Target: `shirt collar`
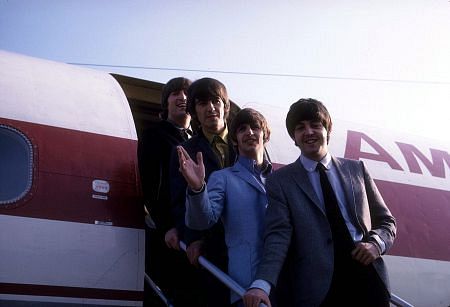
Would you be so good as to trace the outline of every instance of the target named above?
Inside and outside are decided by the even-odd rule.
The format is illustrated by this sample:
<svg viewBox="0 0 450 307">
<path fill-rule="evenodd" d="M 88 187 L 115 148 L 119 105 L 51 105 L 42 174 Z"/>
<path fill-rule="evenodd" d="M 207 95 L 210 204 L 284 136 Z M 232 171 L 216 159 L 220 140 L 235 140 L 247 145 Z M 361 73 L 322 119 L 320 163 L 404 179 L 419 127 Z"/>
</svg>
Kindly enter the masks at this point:
<svg viewBox="0 0 450 307">
<path fill-rule="evenodd" d="M 300 161 L 303 166 L 308 172 L 312 172 L 316 170 L 317 165 L 319 162 L 315 161 L 310 159 L 303 155 L 300 156 Z M 325 166 L 326 169 L 330 169 L 331 165 L 331 157 L 330 153 L 327 153 L 326 155 L 320 162 L 321 163 Z"/>
<path fill-rule="evenodd" d="M 212 144 L 213 141 L 215 136 L 216 136 L 220 137 L 225 144 L 228 144 L 228 138 L 227 140 L 228 133 L 228 129 L 226 125 L 225 128 L 220 134 L 212 134 L 207 132 L 203 130 L 202 131 L 204 135 L 207 139 L 210 144 Z"/>
<path fill-rule="evenodd" d="M 168 119 L 165 120 L 172 125 L 177 129 L 181 131 L 185 131 L 191 135 L 192 135 L 191 125 L 190 124 L 188 128 L 184 128 L 180 126 L 174 122 Z"/>
<path fill-rule="evenodd" d="M 266 176 L 272 172 L 272 165 L 269 161 L 265 159 L 260 170 L 257 166 L 256 160 L 242 156 L 239 156 L 238 161 L 248 170 L 252 173 L 255 174 L 261 174 L 264 176 Z"/>
</svg>

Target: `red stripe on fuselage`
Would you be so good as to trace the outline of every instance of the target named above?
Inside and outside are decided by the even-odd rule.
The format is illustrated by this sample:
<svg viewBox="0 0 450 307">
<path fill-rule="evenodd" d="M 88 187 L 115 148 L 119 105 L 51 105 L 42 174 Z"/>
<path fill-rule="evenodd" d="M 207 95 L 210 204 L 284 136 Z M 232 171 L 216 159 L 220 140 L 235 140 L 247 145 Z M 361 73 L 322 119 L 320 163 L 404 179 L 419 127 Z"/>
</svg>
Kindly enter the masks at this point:
<svg viewBox="0 0 450 307">
<path fill-rule="evenodd" d="M 92 223 L 96 221 L 109 222 L 116 226 L 143 228 L 143 207 L 141 203 L 137 166 L 137 141 L 56 127 L 0 118 L 0 123 L 11 126 L 21 131 L 30 139 L 36 152 L 35 157 L 35 179 L 33 183 L 32 194 L 24 203 L 12 208 L 0 208 L 0 214 L 86 223 Z M 110 188 L 109 193 L 98 193 L 93 190 L 91 182 L 96 179 L 108 181 Z M 98 195 L 106 200 L 92 197 Z"/>
<path fill-rule="evenodd" d="M 112 289 L 85 288 L 77 287 L 67 287 L 43 285 L 29 284 L 0 283 L 0 288 L 3 294 L 38 296 L 68 297 L 76 298 L 95 299 L 114 300 L 143 301 L 143 291 L 118 290 Z"/>
<path fill-rule="evenodd" d="M 99 221 L 111 222 L 115 226 L 143 228 L 143 214 L 140 202 L 137 174 L 136 141 L 84 132 L 0 118 L 0 123 L 15 127 L 28 136 L 37 150 L 36 160 L 37 174 L 32 191 L 33 195 L 27 198 L 23 205 L 11 209 L 0 208 L 0 214 L 88 223 Z M 447 224 L 450 219 L 450 192 L 441 190 L 379 180 L 376 180 L 379 189 L 392 213 L 396 217 L 398 230 L 396 240 L 389 254 L 400 256 L 450 261 L 450 234 L 446 228 Z M 92 189 L 92 182 L 95 179 L 107 180 L 110 184 L 111 189 L 107 196 L 108 200 L 94 199 L 91 194 L 97 194 Z M 274 168 L 280 168 L 282 164 L 276 164 Z"/>
<path fill-rule="evenodd" d="M 441 190 L 379 180 L 375 180 L 378 187 L 386 203 L 397 221 L 397 236 L 393 246 L 389 254 L 400 256 L 430 259 L 446 261 L 450 261 L 450 233 L 448 230 L 448 221 L 450 221 L 450 191 Z"/>
</svg>

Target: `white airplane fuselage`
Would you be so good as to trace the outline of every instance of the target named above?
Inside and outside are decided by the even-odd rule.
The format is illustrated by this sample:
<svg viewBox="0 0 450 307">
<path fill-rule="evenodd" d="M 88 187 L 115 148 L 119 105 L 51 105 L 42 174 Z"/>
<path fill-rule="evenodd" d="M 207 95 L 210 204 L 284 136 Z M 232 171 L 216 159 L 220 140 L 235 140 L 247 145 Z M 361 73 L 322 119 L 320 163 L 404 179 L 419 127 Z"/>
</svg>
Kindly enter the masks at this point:
<svg viewBox="0 0 450 307">
<path fill-rule="evenodd" d="M 136 154 L 137 138 L 127 99 L 117 82 L 107 74 L 1 52 L 0 57 L 0 111 L 2 184 L 11 180 L 30 182 L 30 186 L 24 185 L 23 195 L 7 195 L 8 191 L 1 191 L 0 221 L 0 300 L 19 301 L 35 301 L 82 304 L 141 305 L 144 280 L 144 249 L 145 239 Z M 23 155 L 28 169 L 20 174 L 31 178 L 14 178 L 19 167 L 5 168 L 17 162 L 16 158 Z"/>
<path fill-rule="evenodd" d="M 81 304 L 142 306 L 144 278 L 144 224 L 137 159 L 137 133 L 127 98 L 117 81 L 107 73 L 0 51 L 0 175 L 0 219 L 0 300 L 10 303 L 28 301 Z M 387 263 L 393 293 L 416 306 L 448 306 L 450 302 L 450 233 L 447 226 L 450 216 L 450 158 L 448 145 L 342 121 L 335 120 L 329 151 L 336 156 L 363 160 L 367 166 L 389 208 L 397 220 L 397 238 L 392 249 L 384 256 Z M 295 161 L 300 153 L 287 134 L 284 124 L 285 113 L 276 107 L 256 103 L 251 106 L 269 118 L 272 134 L 268 149 L 271 159 L 278 167 Z M 17 190 L 6 188 L 7 184 L 13 185 L 17 181 Z"/>
</svg>

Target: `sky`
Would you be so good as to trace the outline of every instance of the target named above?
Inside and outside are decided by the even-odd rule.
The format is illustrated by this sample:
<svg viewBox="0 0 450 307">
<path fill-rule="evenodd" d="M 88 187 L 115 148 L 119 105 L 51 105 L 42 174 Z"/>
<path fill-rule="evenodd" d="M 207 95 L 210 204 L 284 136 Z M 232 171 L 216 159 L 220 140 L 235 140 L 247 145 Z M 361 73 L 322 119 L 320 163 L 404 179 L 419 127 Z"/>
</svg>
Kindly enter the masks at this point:
<svg viewBox="0 0 450 307">
<path fill-rule="evenodd" d="M 323 101 L 334 118 L 416 135 L 439 141 L 442 149 L 449 149 L 450 136 L 447 132 L 450 106 L 450 1 L 446 0 L 323 0 L 271 1 L 261 0 L 195 1 L 169 0 L 165 1 L 67 0 L 0 0 L 0 49 L 67 63 L 90 64 L 85 66 L 163 83 L 173 77 L 185 76 L 193 80 L 206 76 L 219 79 L 226 85 L 231 99 L 243 107 L 256 103 L 275 106 L 282 114 L 286 114 L 290 104 L 303 97 L 312 97 Z"/>
</svg>

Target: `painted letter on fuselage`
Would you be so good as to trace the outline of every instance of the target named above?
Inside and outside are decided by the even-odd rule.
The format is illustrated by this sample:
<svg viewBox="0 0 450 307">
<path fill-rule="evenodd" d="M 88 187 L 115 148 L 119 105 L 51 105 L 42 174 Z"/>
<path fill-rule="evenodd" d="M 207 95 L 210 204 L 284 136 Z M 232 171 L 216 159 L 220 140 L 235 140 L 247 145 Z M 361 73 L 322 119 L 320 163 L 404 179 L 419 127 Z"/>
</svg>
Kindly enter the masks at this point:
<svg viewBox="0 0 450 307">
<path fill-rule="evenodd" d="M 399 170 L 403 170 L 399 163 L 380 145 L 374 140 L 365 134 L 361 132 L 347 130 L 347 139 L 345 153 L 344 157 L 357 160 L 362 159 L 366 159 L 378 161 L 385 162 L 393 169 Z M 362 140 L 363 140 L 374 149 L 377 153 L 362 152 L 361 147 Z"/>
<path fill-rule="evenodd" d="M 420 151 L 413 145 L 404 143 L 396 142 L 404 157 L 408 165 L 410 172 L 414 173 L 423 174 L 423 173 L 417 160 L 418 157 L 429 171 L 432 176 L 436 177 L 445 178 L 445 169 L 444 160 L 450 169 L 450 155 L 445 151 L 430 148 L 430 150 L 432 161 L 431 161 Z"/>
</svg>

